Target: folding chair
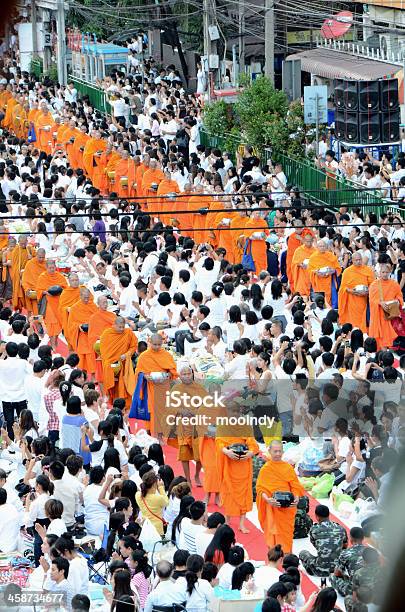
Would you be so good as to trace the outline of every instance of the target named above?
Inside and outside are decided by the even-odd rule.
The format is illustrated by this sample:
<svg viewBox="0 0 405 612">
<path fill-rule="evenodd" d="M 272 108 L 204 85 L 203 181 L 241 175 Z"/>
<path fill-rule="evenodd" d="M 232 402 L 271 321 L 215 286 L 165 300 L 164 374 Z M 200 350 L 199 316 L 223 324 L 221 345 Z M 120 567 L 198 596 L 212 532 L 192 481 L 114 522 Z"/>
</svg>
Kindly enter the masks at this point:
<svg viewBox="0 0 405 612">
<path fill-rule="evenodd" d="M 105 525 L 100 549 L 91 555 L 79 549 L 79 553 L 86 559 L 89 570 L 89 581 L 101 584 L 108 584 L 107 574 L 108 576 L 108 564 L 110 560 L 107 556 L 106 551 L 109 534 L 110 532 Z"/>
</svg>

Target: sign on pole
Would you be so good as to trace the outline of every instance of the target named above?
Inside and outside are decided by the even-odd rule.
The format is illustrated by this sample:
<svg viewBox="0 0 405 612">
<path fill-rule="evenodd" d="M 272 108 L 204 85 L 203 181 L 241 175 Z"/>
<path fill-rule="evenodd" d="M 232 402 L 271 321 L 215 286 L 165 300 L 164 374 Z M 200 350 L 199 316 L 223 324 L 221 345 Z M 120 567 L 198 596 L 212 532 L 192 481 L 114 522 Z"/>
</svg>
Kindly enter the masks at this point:
<svg viewBox="0 0 405 612">
<path fill-rule="evenodd" d="M 327 114 L 327 101 L 328 95 L 327 90 L 327 86 L 306 86 L 304 89 L 304 122 L 309 125 L 327 123 L 328 119 Z"/>
</svg>

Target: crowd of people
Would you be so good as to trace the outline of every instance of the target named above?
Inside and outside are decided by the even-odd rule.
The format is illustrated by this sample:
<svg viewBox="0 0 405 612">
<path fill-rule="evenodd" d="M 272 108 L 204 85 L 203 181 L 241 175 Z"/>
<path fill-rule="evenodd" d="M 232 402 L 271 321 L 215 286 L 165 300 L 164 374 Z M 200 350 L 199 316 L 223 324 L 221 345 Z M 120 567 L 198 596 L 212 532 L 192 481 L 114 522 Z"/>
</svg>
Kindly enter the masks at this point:
<svg viewBox="0 0 405 612">
<path fill-rule="evenodd" d="M 186 92 L 175 67 L 160 68 L 147 59 L 141 76 L 138 59 L 127 74 L 114 73 L 103 82 L 112 106 L 112 116 L 103 116 L 69 83 L 66 88 L 20 71 L 16 61 L 4 55 L 0 78 L 0 267 L 0 384 L 3 421 L 0 481 L 0 551 L 8 555 L 20 547 L 22 538 L 31 535 L 34 569 L 28 586 L 65 595 L 67 610 L 89 610 L 93 583 L 89 577 L 98 557 L 85 558 L 79 542 L 91 536 L 108 566 L 101 609 L 114 611 L 157 610 L 170 605 L 196 612 L 214 609 L 217 601 L 246 599 L 246 610 L 328 612 L 344 602 L 349 612 L 375 611 L 382 598 L 385 505 L 397 459 L 405 442 L 405 413 L 401 397 L 405 372 L 402 307 L 405 288 L 405 239 L 402 218 L 396 214 L 377 215 L 346 206 L 332 212 L 315 205 L 292 186 L 277 159 L 263 166 L 250 145 L 235 155 L 199 144 L 203 100 Z M 264 561 L 237 541 L 251 530 L 248 520 L 255 502 L 268 554 Z M 366 512 L 349 533 L 330 513 L 331 502 L 339 497 Z M 153 564 L 151 536 L 172 542 L 174 554 Z M 324 502 L 309 517 L 305 489 L 324 483 Z M 301 585 L 303 574 L 321 578 L 328 585 L 305 598 Z M 295 538 L 301 526 L 313 547 L 295 554 Z M 174 474 L 169 445 L 175 445 L 183 474 Z M 369 162 L 361 160 L 365 177 L 371 172 Z M 400 153 L 396 167 L 405 167 L 405 159 Z"/>
</svg>

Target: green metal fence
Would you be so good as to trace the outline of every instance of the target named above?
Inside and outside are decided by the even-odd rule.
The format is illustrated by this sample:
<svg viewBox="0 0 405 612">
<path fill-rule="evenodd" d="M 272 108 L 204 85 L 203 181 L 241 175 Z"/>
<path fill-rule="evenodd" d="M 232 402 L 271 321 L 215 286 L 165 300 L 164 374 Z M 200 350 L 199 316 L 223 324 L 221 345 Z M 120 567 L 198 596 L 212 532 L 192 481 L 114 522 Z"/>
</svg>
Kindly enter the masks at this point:
<svg viewBox="0 0 405 612">
<path fill-rule="evenodd" d="M 378 215 L 387 209 L 387 205 L 377 192 L 364 190 L 356 184 L 338 177 L 331 178 L 326 175 L 325 171 L 315 166 L 313 162 L 294 159 L 279 153 L 276 160 L 281 162 L 289 183 L 297 187 L 313 201 L 329 208 L 337 208 L 345 204 L 360 207 L 363 212 L 373 212 Z M 205 146 L 216 147 L 224 150 L 229 141 L 228 135 L 216 136 L 212 135 L 202 129 L 200 135 L 201 143 Z M 263 162 L 267 162 L 270 158 L 270 150 L 266 149 L 261 157 Z M 235 142 L 235 151 L 242 141 Z"/>
<path fill-rule="evenodd" d="M 91 104 L 95 109 L 103 113 L 111 114 L 111 105 L 108 100 L 105 91 L 98 87 L 84 80 L 77 77 L 71 76 L 70 79 L 74 84 L 81 96 L 88 96 Z"/>
</svg>

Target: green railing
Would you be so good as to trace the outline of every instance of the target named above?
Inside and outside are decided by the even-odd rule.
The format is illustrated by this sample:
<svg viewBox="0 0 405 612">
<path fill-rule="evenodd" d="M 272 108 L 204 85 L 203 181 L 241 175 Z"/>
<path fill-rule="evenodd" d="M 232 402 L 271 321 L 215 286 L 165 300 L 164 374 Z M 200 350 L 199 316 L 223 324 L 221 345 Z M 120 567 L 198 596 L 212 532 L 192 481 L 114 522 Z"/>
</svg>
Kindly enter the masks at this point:
<svg viewBox="0 0 405 612">
<path fill-rule="evenodd" d="M 108 100 L 106 94 L 104 90 L 84 80 L 77 77 L 72 76 L 68 78 L 73 82 L 81 97 L 85 96 L 89 96 L 88 97 L 93 108 L 103 113 L 111 114 L 111 105 Z"/>
<path fill-rule="evenodd" d="M 327 176 L 323 170 L 315 166 L 313 162 L 295 159 L 279 153 L 276 160 L 281 162 L 289 183 L 297 187 L 311 200 L 329 208 L 337 208 L 345 204 L 360 207 L 363 212 L 373 212 L 378 215 L 387 209 L 387 205 L 377 192 L 364 190 L 356 184 L 338 177 L 332 178 Z M 201 145 L 225 149 L 232 136 L 228 135 L 214 136 L 201 129 L 200 135 Z M 261 157 L 265 164 L 270 158 L 270 150 L 266 150 Z M 235 152 L 241 142 L 235 141 Z"/>
<path fill-rule="evenodd" d="M 43 73 L 43 62 L 42 58 L 38 57 L 34 57 L 31 62 L 31 71 L 35 76 L 35 77 L 39 79 Z"/>
</svg>

